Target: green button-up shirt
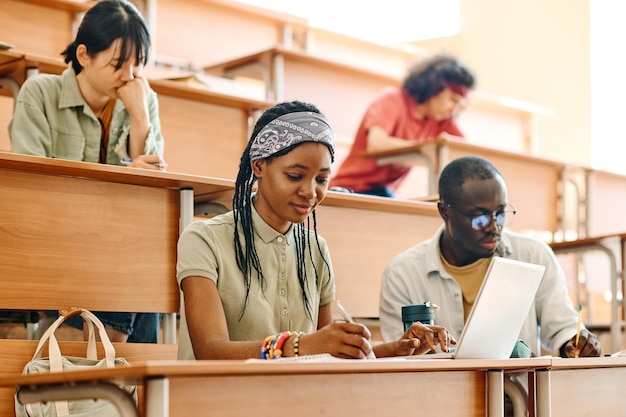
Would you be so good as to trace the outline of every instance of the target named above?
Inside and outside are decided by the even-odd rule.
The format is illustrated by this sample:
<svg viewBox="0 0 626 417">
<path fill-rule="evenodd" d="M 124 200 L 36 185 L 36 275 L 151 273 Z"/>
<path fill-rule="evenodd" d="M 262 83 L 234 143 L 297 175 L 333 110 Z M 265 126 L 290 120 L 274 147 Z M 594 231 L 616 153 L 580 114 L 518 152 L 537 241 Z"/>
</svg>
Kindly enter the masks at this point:
<svg viewBox="0 0 626 417">
<path fill-rule="evenodd" d="M 21 88 L 17 98 L 14 116 L 9 125 L 12 152 L 17 153 L 90 162 L 98 162 L 101 136 L 101 126 L 99 120 L 85 101 L 80 91 L 74 70 L 70 67 L 61 75 L 41 74 L 28 78 Z M 114 107 L 110 129 L 106 163 L 114 165 L 121 165 L 120 159 L 129 157 L 127 150 L 130 127 L 130 117 L 121 100 L 117 100 Z M 148 101 L 151 128 L 145 142 L 144 154 L 162 156 L 164 143 L 160 127 L 158 103 L 156 93 L 151 90 Z"/>
</svg>

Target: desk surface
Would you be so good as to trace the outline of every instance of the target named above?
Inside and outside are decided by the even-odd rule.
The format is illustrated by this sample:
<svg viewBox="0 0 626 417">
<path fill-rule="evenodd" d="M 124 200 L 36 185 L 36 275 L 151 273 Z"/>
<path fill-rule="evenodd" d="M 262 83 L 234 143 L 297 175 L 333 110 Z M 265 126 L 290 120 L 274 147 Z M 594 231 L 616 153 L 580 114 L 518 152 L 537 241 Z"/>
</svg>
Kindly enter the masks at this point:
<svg viewBox="0 0 626 417">
<path fill-rule="evenodd" d="M 600 244 L 604 241 L 608 239 L 613 239 L 617 238 L 622 242 L 626 241 L 626 233 L 617 233 L 613 234 L 609 234 L 600 236 L 595 236 L 573 240 L 564 241 L 558 242 L 554 242 L 550 243 L 551 248 L 555 251 L 566 252 L 569 250 L 590 247 Z"/>
<path fill-rule="evenodd" d="M 509 228 L 521 232 L 530 230 L 555 232 L 560 229 L 558 210 L 558 189 L 566 163 L 529 154 L 498 149 L 451 138 L 437 138 L 437 139 L 399 149 L 365 153 L 362 156 L 376 158 L 381 163 L 401 163 L 424 164 L 424 156 L 428 162 L 431 192 L 435 192 L 439 174 L 447 163 L 462 156 L 477 155 L 489 160 L 502 174 L 507 185 L 508 199 L 518 211 L 514 221 Z M 422 158 L 418 161 L 414 160 L 416 155 Z"/>
<path fill-rule="evenodd" d="M 225 376 L 262 375 L 345 374 L 449 371 L 459 370 L 474 371 L 487 371 L 491 369 L 500 369 L 510 371 L 518 371 L 550 367 L 551 358 L 545 357 L 525 359 L 486 360 L 480 359 L 421 359 L 417 357 L 407 357 L 370 360 L 349 360 L 337 359 L 293 362 L 289 360 L 275 361 L 250 360 L 246 361 L 227 360 L 213 361 L 152 361 L 136 362 L 129 366 L 111 369 L 96 369 L 79 370 L 68 372 L 31 375 L 7 376 L 0 379 L 0 386 L 6 387 L 35 384 L 48 384 L 77 381 L 109 380 L 121 384 L 136 384 L 153 377 L 166 377 L 170 378 L 204 376 Z"/>
<path fill-rule="evenodd" d="M 208 103 L 250 111 L 268 108 L 274 103 L 268 101 L 257 100 L 213 92 L 208 89 L 191 87 L 184 83 L 168 80 L 150 79 L 150 84 L 156 93 L 190 100 Z M 26 78 L 26 70 L 30 68 L 37 69 L 40 73 L 61 74 L 68 66 L 63 59 L 18 51 L 12 50 L 0 50 L 0 76 L 10 76 L 21 85 Z"/>
<path fill-rule="evenodd" d="M 128 367 L 104 370 L 80 370 L 62 373 L 7 377 L 0 380 L 1 387 L 35 386 L 100 381 L 110 381 L 120 384 L 149 383 L 146 392 L 146 403 L 151 404 L 150 396 L 162 393 L 170 398 L 163 403 L 172 415 L 180 415 L 181 410 L 191 411 L 211 407 L 215 410 L 253 409 L 262 410 L 279 407 L 287 401 L 302 401 L 303 415 L 314 415 L 325 410 L 330 416 L 350 410 L 370 410 L 369 415 L 385 415 L 384 410 L 394 403 L 402 407 L 418 400 L 422 411 L 453 410 L 449 415 L 485 415 L 485 376 L 490 370 L 517 371 L 549 371 L 549 378 L 539 378 L 537 387 L 542 410 L 551 410 L 552 415 L 601 415 L 593 412 L 602 410 L 603 415 L 620 415 L 617 410 L 621 410 L 620 381 L 626 371 L 626 358 L 607 357 L 570 359 L 540 357 L 527 359 L 481 360 L 465 360 L 404 358 L 382 359 L 372 361 L 334 360 L 315 362 L 245 361 L 202 361 L 194 362 L 156 361 L 138 362 Z M 275 388 L 279 388 L 285 399 L 278 406 L 274 398 L 260 397 Z M 231 401 L 242 392 L 249 389 L 247 401 Z M 206 391 L 207 388 L 219 389 L 222 384 L 229 392 Z M 169 381 L 165 386 L 157 383 L 165 379 Z M 202 387 L 203 395 L 194 387 Z M 196 396 L 189 399 L 190 390 Z M 233 410 L 224 415 L 236 415 Z M 419 401 L 427 397 L 430 401 Z"/>
<path fill-rule="evenodd" d="M 193 189 L 195 197 L 201 199 L 217 193 L 234 191 L 234 181 L 225 179 L 190 175 L 177 173 L 138 169 L 133 168 L 50 158 L 17 154 L 5 152 L 0 152 L 0 170 L 6 170 L 83 178 L 111 182 L 169 189 Z"/>
<path fill-rule="evenodd" d="M 487 409 L 497 411 L 497 404 L 502 402 L 502 369 L 527 370 L 546 366 L 548 361 L 543 359 L 487 361 L 412 359 L 397 358 L 366 361 L 344 360 L 335 359 L 321 362 L 235 361 L 162 362 L 138 363 L 130 367 L 98 371 L 93 370 L 6 378 L 0 381 L 0 386 L 13 387 L 18 386 L 41 387 L 40 393 L 50 384 L 64 384 L 65 389 L 88 386 L 92 393 L 98 386 L 96 380 L 130 384 L 145 382 L 144 399 L 147 406 L 147 416 L 203 416 L 208 408 L 217 415 L 238 416 L 251 414 L 274 415 L 289 410 L 296 410 L 299 416 L 341 416 L 357 414 L 372 416 L 388 416 L 390 410 L 410 409 L 419 404 L 420 412 L 426 414 L 444 413 L 448 416 L 484 416 Z M 245 392 L 245 402 L 240 399 Z"/>
<path fill-rule="evenodd" d="M 415 144 L 402 148 L 363 153 L 363 156 L 378 158 L 390 156 L 399 156 L 405 154 L 416 153 L 420 153 L 429 147 L 436 146 L 449 146 L 460 152 L 471 153 L 478 155 L 484 154 L 498 156 L 514 158 L 524 161 L 530 161 L 534 163 L 539 163 L 559 168 L 565 167 L 566 163 L 564 162 L 538 156 L 528 153 L 513 152 L 509 150 L 496 148 L 489 146 L 481 145 L 458 139 L 441 137 L 433 140 Z"/>
<path fill-rule="evenodd" d="M 311 53 L 301 52 L 277 46 L 244 56 L 233 59 L 222 63 L 214 64 L 204 68 L 209 73 L 217 73 L 226 72 L 229 70 L 249 63 L 266 61 L 264 62 L 271 66 L 270 59 L 278 55 L 295 62 L 302 62 L 315 67 L 326 67 L 338 71 L 346 71 L 376 78 L 379 78 L 390 85 L 395 85 L 399 83 L 399 78 L 390 75 L 366 69 L 334 60 L 310 54 Z"/>
<path fill-rule="evenodd" d="M 23 53 L 10 49 L 6 50 L 2 49 L 0 55 L 0 69 L 2 68 L 1 66 L 21 59 L 24 55 Z"/>
<path fill-rule="evenodd" d="M 126 311 L 176 313 L 179 307 L 178 287 L 175 280 L 176 244 L 179 236 L 182 203 L 186 201 L 192 215 L 192 201 L 190 193 L 180 193 L 187 188 L 198 198 L 215 201 L 232 194 L 233 181 L 132 168 L 7 153 L 0 153 L 0 254 L 0 308 L 12 309 L 54 310 L 69 305 L 76 305 L 96 311 Z M 143 289 L 140 297 L 136 296 L 138 287 Z"/>
</svg>

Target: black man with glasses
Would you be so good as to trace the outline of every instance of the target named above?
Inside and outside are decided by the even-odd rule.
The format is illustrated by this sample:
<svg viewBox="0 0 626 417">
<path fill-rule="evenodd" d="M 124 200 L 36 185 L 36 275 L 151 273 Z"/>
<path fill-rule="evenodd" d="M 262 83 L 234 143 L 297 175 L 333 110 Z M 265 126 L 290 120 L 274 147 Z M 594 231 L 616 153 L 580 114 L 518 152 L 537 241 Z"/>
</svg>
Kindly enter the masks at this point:
<svg viewBox="0 0 626 417">
<path fill-rule="evenodd" d="M 519 338 L 525 342 L 536 357 L 542 354 L 542 348 L 559 357 L 600 356 L 600 344 L 596 336 L 582 325 L 577 346 L 578 314 L 569 297 L 564 274 L 554 254 L 548 245 L 536 239 L 509 231 L 505 227 L 513 221 L 516 211 L 507 198 L 507 188 L 503 177 L 493 164 L 481 157 L 467 156 L 451 161 L 440 174 L 438 210 L 444 223 L 432 238 L 415 246 L 396 256 L 386 268 L 383 274 L 380 299 L 380 321 L 382 337 L 385 341 L 396 340 L 404 333 L 400 307 L 429 301 L 441 307 L 436 313 L 436 324 L 445 327 L 456 339 L 460 336 L 492 257 L 498 256 L 546 266 L 546 271 Z"/>
</svg>

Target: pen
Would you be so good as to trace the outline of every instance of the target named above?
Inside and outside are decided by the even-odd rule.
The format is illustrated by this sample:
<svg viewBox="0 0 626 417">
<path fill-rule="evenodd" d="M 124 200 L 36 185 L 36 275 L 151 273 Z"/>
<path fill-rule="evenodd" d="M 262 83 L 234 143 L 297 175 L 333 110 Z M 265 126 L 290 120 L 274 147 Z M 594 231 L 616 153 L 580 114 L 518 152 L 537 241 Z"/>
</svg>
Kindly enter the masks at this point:
<svg viewBox="0 0 626 417">
<path fill-rule="evenodd" d="M 344 319 L 345 320 L 350 323 L 355 323 L 355 322 L 352 317 L 343 306 L 339 300 L 335 300 L 336 305 L 340 313 Z M 376 357 L 372 350 L 368 355 L 367 358 L 370 359 L 375 359 Z"/>
<path fill-rule="evenodd" d="M 129 158 L 123 158 L 119 161 L 124 165 L 130 165 L 133 161 L 133 159 Z M 162 164 L 158 162 L 154 162 L 156 163 L 152 163 L 152 165 L 161 168 L 162 166 Z"/>
<path fill-rule="evenodd" d="M 575 352 L 575 358 L 579 357 L 578 345 L 581 332 L 582 322 L 582 303 L 579 303 L 578 313 L 578 317 L 577 330 L 575 341 L 575 348 L 577 349 Z"/>
<path fill-rule="evenodd" d="M 339 311 L 342 316 L 347 322 L 354 323 L 354 320 L 343 306 L 339 300 L 336 300 L 336 305 Z"/>
</svg>

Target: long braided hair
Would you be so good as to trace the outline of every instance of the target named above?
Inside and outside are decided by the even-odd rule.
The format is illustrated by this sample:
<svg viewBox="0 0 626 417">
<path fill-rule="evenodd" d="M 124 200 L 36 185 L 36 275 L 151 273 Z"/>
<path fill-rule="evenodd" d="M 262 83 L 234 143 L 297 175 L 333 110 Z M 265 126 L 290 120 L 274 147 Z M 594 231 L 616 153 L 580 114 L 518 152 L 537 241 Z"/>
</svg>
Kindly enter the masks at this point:
<svg viewBox="0 0 626 417">
<path fill-rule="evenodd" d="M 322 114 L 317 107 L 311 104 L 298 101 L 293 101 L 278 104 L 268 110 L 258 119 L 246 148 L 241 158 L 233 198 L 233 210 L 235 226 L 234 233 L 234 242 L 237 264 L 242 273 L 246 290 L 241 311 L 240 319 L 243 317 L 248 301 L 253 271 L 256 271 L 260 287 L 263 291 L 265 287 L 265 279 L 254 242 L 254 232 L 252 220 L 252 195 L 257 178 L 254 176 L 251 165 L 250 149 L 257 134 L 271 121 L 286 114 L 296 112 L 312 112 Z M 298 279 L 302 292 L 303 303 L 308 317 L 312 320 L 311 302 L 307 284 L 306 263 L 307 254 L 314 268 L 317 283 L 320 277 L 312 257 L 312 251 L 309 231 L 311 224 L 310 217 L 307 217 L 306 224 L 302 223 L 294 225 L 295 250 L 297 259 L 297 269 Z M 312 213 L 314 235 L 317 248 L 330 274 L 330 266 L 325 258 L 320 245 L 317 232 L 316 214 L 314 209 Z M 282 150 L 267 158 L 268 161 L 276 157 L 289 153 L 294 147 Z M 243 242 L 240 238 L 243 234 Z M 333 154 L 331 149 L 331 159 Z"/>
</svg>

